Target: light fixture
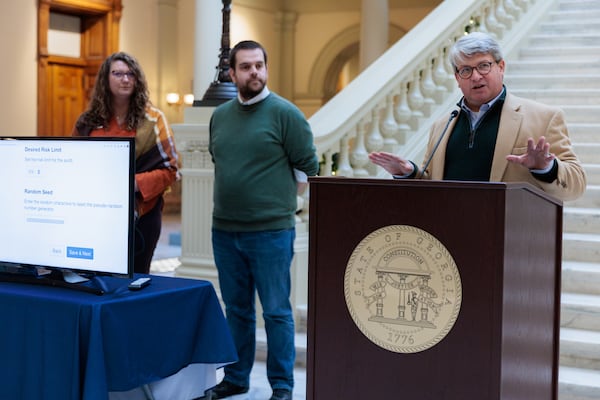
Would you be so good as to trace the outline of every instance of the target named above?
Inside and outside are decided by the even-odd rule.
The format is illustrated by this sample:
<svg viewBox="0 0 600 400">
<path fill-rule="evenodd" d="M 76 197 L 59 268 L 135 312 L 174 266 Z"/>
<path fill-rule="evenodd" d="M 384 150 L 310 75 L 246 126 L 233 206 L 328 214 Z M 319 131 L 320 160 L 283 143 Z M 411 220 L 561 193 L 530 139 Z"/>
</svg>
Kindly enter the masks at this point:
<svg viewBox="0 0 600 400">
<path fill-rule="evenodd" d="M 183 95 L 183 100 L 184 104 L 188 105 L 192 105 L 194 102 L 194 94 L 190 93 Z"/>
<path fill-rule="evenodd" d="M 171 92 L 166 94 L 166 101 L 168 105 L 176 105 L 181 104 L 181 98 L 179 94 L 180 93 Z"/>
<path fill-rule="evenodd" d="M 183 96 L 176 92 L 171 92 L 166 94 L 166 101 L 169 106 L 186 104 L 184 105 L 193 105 L 194 101 L 194 95 L 190 93 L 186 94 L 183 95 Z"/>
<path fill-rule="evenodd" d="M 222 10 L 222 25 L 221 46 L 219 56 L 219 62 L 215 78 L 205 93 L 201 100 L 195 100 L 194 106 L 209 107 L 214 107 L 231 99 L 237 97 L 237 89 L 229 74 L 230 34 L 230 22 L 231 6 L 232 0 L 222 0 L 223 7 Z"/>
</svg>

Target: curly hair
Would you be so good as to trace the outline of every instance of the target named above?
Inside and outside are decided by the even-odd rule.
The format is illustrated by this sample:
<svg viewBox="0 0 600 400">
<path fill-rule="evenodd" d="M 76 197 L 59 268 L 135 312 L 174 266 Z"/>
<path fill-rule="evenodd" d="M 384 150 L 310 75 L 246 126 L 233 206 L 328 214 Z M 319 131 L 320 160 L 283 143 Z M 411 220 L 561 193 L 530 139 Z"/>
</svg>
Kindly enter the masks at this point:
<svg viewBox="0 0 600 400">
<path fill-rule="evenodd" d="M 124 52 L 117 52 L 109 56 L 102 64 L 99 69 L 89 105 L 87 110 L 82 114 L 77 123 L 77 128 L 80 132 L 93 129 L 99 126 L 104 126 L 107 130 L 114 113 L 112 101 L 113 97 L 109 83 L 110 68 L 112 63 L 116 61 L 121 61 L 127 64 L 130 70 L 134 75 L 135 82 L 134 89 L 129 101 L 128 113 L 125 120 L 127 130 L 135 130 L 144 117 L 146 105 L 150 104 L 148 87 L 145 76 L 141 67 L 137 60 L 132 56 Z"/>
</svg>

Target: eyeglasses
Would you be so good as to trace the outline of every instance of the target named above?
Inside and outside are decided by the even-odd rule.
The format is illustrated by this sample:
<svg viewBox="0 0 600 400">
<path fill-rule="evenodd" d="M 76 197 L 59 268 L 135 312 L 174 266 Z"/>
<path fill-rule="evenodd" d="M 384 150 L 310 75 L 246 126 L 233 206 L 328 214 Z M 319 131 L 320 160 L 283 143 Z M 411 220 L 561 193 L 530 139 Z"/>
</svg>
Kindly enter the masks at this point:
<svg viewBox="0 0 600 400">
<path fill-rule="evenodd" d="M 114 71 L 111 71 L 112 76 L 120 80 L 124 79 L 125 76 L 129 79 L 131 80 L 135 78 L 135 74 L 132 72 L 131 71 L 125 72 L 113 70 Z"/>
<path fill-rule="evenodd" d="M 475 67 L 465 66 L 457 69 L 457 73 L 461 79 L 467 79 L 471 77 L 475 68 L 480 75 L 486 75 L 491 72 L 492 65 L 496 62 L 482 62 Z"/>
</svg>

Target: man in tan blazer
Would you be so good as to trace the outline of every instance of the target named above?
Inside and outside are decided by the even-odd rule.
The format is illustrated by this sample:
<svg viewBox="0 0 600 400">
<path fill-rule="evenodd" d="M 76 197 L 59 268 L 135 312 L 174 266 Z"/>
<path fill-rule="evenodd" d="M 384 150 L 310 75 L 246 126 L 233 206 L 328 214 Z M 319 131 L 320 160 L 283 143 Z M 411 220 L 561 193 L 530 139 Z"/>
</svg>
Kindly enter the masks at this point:
<svg viewBox="0 0 600 400">
<path fill-rule="evenodd" d="M 585 173 L 573 151 L 562 110 L 509 94 L 503 84 L 505 64 L 499 44 L 489 34 L 474 32 L 459 39 L 451 49 L 450 60 L 455 69 L 455 77 L 464 97 L 458 103 L 459 109 L 433 124 L 423 164 L 420 168 L 411 161 L 390 153 L 382 152 L 370 153 L 369 158 L 373 163 L 382 167 L 396 178 L 421 178 L 437 180 L 459 180 L 503 182 L 527 182 L 562 200 L 573 200 L 582 195 L 586 186 Z"/>
</svg>

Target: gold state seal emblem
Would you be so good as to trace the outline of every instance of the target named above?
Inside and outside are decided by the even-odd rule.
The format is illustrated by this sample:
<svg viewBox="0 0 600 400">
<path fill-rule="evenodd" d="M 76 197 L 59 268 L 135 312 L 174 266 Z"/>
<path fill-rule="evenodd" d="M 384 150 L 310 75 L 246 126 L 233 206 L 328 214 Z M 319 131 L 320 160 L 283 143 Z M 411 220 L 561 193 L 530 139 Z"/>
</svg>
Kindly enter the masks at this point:
<svg viewBox="0 0 600 400">
<path fill-rule="evenodd" d="M 344 280 L 345 299 L 349 311 L 356 325 L 367 338 L 379 346 L 390 351 L 401 353 L 413 353 L 423 351 L 439 343 L 453 327 L 460 310 L 462 294 L 460 275 L 453 259 L 443 244 L 430 234 L 418 228 L 405 225 L 391 225 L 376 230 L 363 239 L 354 250 L 347 265 Z"/>
</svg>

